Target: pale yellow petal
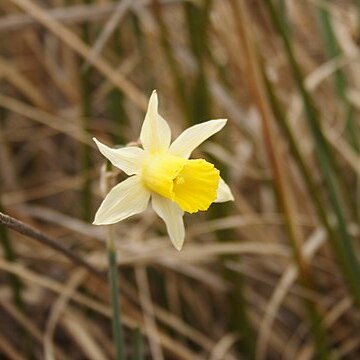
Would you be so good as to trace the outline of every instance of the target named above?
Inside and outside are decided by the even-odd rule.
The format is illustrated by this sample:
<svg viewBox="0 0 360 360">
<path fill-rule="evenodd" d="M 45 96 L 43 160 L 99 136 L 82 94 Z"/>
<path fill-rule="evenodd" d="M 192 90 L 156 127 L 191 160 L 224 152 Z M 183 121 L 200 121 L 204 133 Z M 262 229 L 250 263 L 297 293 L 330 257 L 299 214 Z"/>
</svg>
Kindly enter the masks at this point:
<svg viewBox="0 0 360 360">
<path fill-rule="evenodd" d="M 158 99 L 156 91 L 153 91 L 149 101 L 147 112 L 142 127 L 140 135 L 140 139 L 144 149 L 152 153 L 162 152 L 166 152 L 168 150 L 171 140 L 171 132 L 169 126 L 165 120 L 158 114 Z"/>
<path fill-rule="evenodd" d="M 135 175 L 125 180 L 114 187 L 112 189 L 107 195 L 100 206 L 96 214 L 93 224 L 100 225 L 112 224 L 125 219 L 132 215 L 138 214 L 145 210 L 148 204 L 150 196 L 150 193 L 143 185 L 140 177 Z"/>
<path fill-rule="evenodd" d="M 226 119 L 220 119 L 216 120 L 212 120 L 202 123 L 193 126 L 185 130 L 170 146 L 169 150 L 169 154 L 186 158 L 189 158 L 191 152 L 207 139 L 222 129 L 225 125 L 227 121 Z"/>
<path fill-rule="evenodd" d="M 222 202 L 233 201 L 234 199 L 233 195 L 229 187 L 224 181 L 221 177 L 220 179 L 217 191 L 217 197 L 215 201 L 215 202 L 220 203 Z"/>
<path fill-rule="evenodd" d="M 117 148 L 111 148 L 105 145 L 95 138 L 93 139 L 102 155 L 106 157 L 113 165 L 123 171 L 128 175 L 131 175 L 140 173 L 143 159 L 145 155 L 145 153 L 143 149 L 136 147 L 126 147 L 115 149 Z"/>
<path fill-rule="evenodd" d="M 180 251 L 183 245 L 185 236 L 185 230 L 183 220 L 183 212 L 177 205 L 177 204 L 157 194 L 152 194 L 152 205 L 155 211 L 159 216 L 165 222 L 170 239 L 175 248 Z"/>
</svg>

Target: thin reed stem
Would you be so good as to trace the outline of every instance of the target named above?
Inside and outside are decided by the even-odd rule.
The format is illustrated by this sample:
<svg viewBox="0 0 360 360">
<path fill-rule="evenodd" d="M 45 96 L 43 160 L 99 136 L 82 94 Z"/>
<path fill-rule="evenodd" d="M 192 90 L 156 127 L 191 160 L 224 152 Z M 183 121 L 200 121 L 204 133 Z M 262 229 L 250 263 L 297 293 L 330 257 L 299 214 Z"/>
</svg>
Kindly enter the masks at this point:
<svg viewBox="0 0 360 360">
<path fill-rule="evenodd" d="M 120 304 L 119 285 L 119 281 L 117 265 L 117 258 L 115 245 L 113 237 L 112 228 L 111 224 L 108 227 L 108 233 L 107 250 L 108 256 L 109 274 L 108 272 L 110 294 L 112 311 L 112 322 L 113 338 L 116 354 L 116 360 L 125 360 L 125 347 L 123 331 L 121 323 L 121 309 Z"/>
<path fill-rule="evenodd" d="M 132 360 L 143 360 L 144 358 L 143 348 L 142 335 L 139 327 L 138 327 L 133 330 L 133 353 Z"/>
<path fill-rule="evenodd" d="M 67 248 L 59 242 L 45 234 L 34 228 L 10 216 L 0 212 L 0 225 L 3 225 L 25 236 L 29 237 L 54 250 L 68 258 L 71 262 L 88 270 L 92 274 L 96 276 L 97 278 L 102 279 L 104 278 L 102 273 L 80 257 L 73 251 Z"/>
<path fill-rule="evenodd" d="M 107 245 L 108 267 L 108 281 L 112 313 L 112 325 L 113 339 L 116 356 L 116 360 L 125 360 L 125 344 L 123 331 L 121 317 L 120 292 L 116 248 L 113 231 L 114 229 L 113 225 L 107 225 Z M 113 184 L 113 176 L 106 176 L 106 184 L 107 190 L 110 190 Z M 108 160 L 106 163 L 106 171 L 111 173 L 112 165 Z"/>
<path fill-rule="evenodd" d="M 348 140 L 355 150 L 359 150 L 359 141 L 356 129 L 353 107 L 346 95 L 347 89 L 348 88 L 346 76 L 342 69 L 338 69 L 333 75 L 335 91 L 342 109 L 342 113 L 345 119 L 345 130 Z M 325 49 L 329 59 L 333 59 L 340 55 L 341 52 L 334 32 L 330 15 L 327 10 L 322 7 L 319 7 L 318 11 L 322 33 L 324 38 Z M 356 198 L 352 197 L 348 191 L 343 191 L 343 196 L 347 205 L 351 210 L 354 217 L 358 217 L 357 210 Z M 340 184 L 342 188 L 347 187 L 348 184 Z M 344 179 L 343 183 L 345 183 L 345 177 L 340 179 Z M 333 166 L 336 166 L 335 162 Z"/>
</svg>

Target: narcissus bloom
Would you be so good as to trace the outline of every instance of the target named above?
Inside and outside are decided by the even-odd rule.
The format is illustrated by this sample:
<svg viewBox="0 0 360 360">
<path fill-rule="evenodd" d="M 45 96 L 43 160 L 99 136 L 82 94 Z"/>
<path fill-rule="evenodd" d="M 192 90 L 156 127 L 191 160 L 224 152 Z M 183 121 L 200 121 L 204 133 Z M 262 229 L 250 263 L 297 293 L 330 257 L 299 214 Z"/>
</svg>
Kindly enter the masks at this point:
<svg viewBox="0 0 360 360">
<path fill-rule="evenodd" d="M 113 165 L 126 173 L 130 177 L 117 185 L 107 194 L 95 216 L 94 224 L 99 225 L 113 224 L 145 210 L 150 199 L 154 210 L 165 222 L 170 239 L 177 250 L 181 250 L 185 236 L 183 218 L 184 212 L 194 213 L 207 210 L 212 202 L 222 202 L 234 200 L 229 188 L 221 178 L 218 170 L 210 163 L 203 159 L 189 159 L 192 151 L 208 138 L 222 129 L 226 123 L 226 119 L 212 120 L 192 126 L 183 132 L 176 140 L 171 143 L 171 132 L 167 123 L 158 113 L 158 100 L 156 90 L 151 96 L 140 134 L 140 140 L 143 148 L 133 146 L 120 148 L 111 148 L 103 144 L 95 138 L 93 138 L 100 151 Z"/>
</svg>

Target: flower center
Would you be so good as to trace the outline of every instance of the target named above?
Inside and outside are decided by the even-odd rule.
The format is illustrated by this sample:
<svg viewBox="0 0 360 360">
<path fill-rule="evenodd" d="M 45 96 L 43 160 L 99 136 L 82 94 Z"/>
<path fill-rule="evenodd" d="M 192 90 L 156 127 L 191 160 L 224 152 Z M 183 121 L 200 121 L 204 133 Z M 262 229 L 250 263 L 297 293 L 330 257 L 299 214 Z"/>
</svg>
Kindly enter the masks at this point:
<svg viewBox="0 0 360 360">
<path fill-rule="evenodd" d="M 207 210 L 212 202 L 216 199 L 218 185 L 220 178 L 219 171 L 210 163 L 202 159 L 190 160 L 167 154 L 150 154 L 144 163 L 142 170 L 142 181 L 147 188 L 177 203 L 182 210 L 192 213 L 202 210 Z"/>
</svg>

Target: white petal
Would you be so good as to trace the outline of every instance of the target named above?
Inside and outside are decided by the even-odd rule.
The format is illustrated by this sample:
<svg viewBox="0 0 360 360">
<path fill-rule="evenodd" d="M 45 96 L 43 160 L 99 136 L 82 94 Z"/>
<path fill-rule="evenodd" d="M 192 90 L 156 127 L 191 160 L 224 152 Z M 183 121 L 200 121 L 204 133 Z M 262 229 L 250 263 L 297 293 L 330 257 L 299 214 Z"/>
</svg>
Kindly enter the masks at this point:
<svg viewBox="0 0 360 360">
<path fill-rule="evenodd" d="M 177 250 L 180 251 L 183 245 L 185 236 L 185 230 L 183 220 L 183 216 L 184 212 L 179 208 L 177 204 L 163 197 L 153 193 L 152 198 L 152 205 L 155 211 L 163 220 L 165 222 L 170 239 Z"/>
<path fill-rule="evenodd" d="M 128 175 L 138 174 L 141 170 L 142 161 L 145 154 L 144 150 L 140 148 L 136 147 L 125 147 L 117 149 L 109 147 L 103 144 L 95 138 L 92 138 L 98 147 L 99 151 L 115 166 L 123 171 Z"/>
<path fill-rule="evenodd" d="M 150 193 L 143 185 L 140 177 L 135 175 L 125 180 L 114 187 L 111 190 L 104 199 L 97 212 L 93 224 L 100 225 L 112 224 L 125 219 L 132 215 L 137 214 L 145 210 L 149 201 Z"/>
<path fill-rule="evenodd" d="M 229 187 L 224 181 L 221 177 L 219 183 L 219 185 L 217 191 L 217 197 L 215 201 L 213 202 L 218 202 L 218 203 L 222 202 L 233 201 L 234 199 L 233 195 Z"/>
<path fill-rule="evenodd" d="M 158 114 L 158 99 L 156 91 L 153 91 L 149 101 L 148 107 L 142 127 L 140 135 L 140 139 L 143 146 L 145 150 L 157 152 L 156 151 L 164 152 L 168 150 L 171 140 L 171 132 L 169 126 L 165 120 Z"/>
<path fill-rule="evenodd" d="M 171 144 L 169 149 L 169 153 L 173 155 L 182 157 L 189 158 L 191 152 L 203 142 L 210 137 L 222 129 L 225 125 L 227 121 L 226 119 L 220 119 L 216 120 L 212 120 L 202 123 L 193 126 L 187 129 Z"/>
</svg>

